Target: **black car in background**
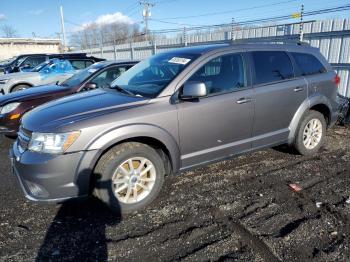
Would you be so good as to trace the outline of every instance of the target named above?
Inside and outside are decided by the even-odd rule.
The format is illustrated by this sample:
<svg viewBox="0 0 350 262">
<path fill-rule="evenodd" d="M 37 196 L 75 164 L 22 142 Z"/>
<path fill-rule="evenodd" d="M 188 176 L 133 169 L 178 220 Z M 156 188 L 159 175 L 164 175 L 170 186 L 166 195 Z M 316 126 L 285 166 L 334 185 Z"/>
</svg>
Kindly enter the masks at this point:
<svg viewBox="0 0 350 262">
<path fill-rule="evenodd" d="M 104 61 L 105 59 L 98 58 L 93 56 L 89 56 L 85 53 L 72 53 L 70 54 L 28 54 L 20 55 L 14 58 L 8 62 L 4 64 L 0 64 L 0 74 L 6 73 L 13 73 L 23 71 L 31 71 L 35 67 L 40 64 L 53 58 L 65 59 L 69 60 L 74 68 L 78 70 L 86 68 L 94 63 Z"/>
</svg>

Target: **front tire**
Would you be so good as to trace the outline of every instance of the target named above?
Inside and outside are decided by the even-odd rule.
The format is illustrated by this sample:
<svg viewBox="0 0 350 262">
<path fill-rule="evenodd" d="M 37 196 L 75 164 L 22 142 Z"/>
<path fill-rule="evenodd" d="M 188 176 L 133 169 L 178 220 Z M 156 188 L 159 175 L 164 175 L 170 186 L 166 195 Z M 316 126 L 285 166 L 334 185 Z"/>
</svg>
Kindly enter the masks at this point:
<svg viewBox="0 0 350 262">
<path fill-rule="evenodd" d="M 319 151 L 322 146 L 324 142 L 324 138 L 326 133 L 326 128 L 327 124 L 325 118 L 320 112 L 312 110 L 305 114 L 303 118 L 299 124 L 297 132 L 295 139 L 294 144 L 295 149 L 302 155 L 309 156 L 313 155 Z"/>
<path fill-rule="evenodd" d="M 126 214 L 141 210 L 151 203 L 158 196 L 164 181 L 165 170 L 163 160 L 155 149 L 145 144 L 134 142 L 128 142 L 116 146 L 103 155 L 99 161 L 95 169 L 94 175 L 96 179 L 94 194 L 113 211 L 120 214 Z"/>
</svg>

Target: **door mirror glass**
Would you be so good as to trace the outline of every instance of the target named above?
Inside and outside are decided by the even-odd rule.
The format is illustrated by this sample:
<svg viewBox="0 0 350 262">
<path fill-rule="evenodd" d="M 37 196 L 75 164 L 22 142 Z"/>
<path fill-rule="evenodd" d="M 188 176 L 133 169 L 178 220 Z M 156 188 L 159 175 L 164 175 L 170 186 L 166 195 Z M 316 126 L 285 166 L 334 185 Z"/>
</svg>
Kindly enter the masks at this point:
<svg viewBox="0 0 350 262">
<path fill-rule="evenodd" d="M 84 90 L 92 90 L 97 88 L 97 85 L 94 83 L 87 83 L 86 85 L 85 83 Z"/>
<path fill-rule="evenodd" d="M 201 82 L 189 81 L 191 82 L 186 82 L 183 88 L 182 93 L 180 97 L 183 100 L 187 100 L 194 99 L 202 97 L 205 97 L 207 94 L 207 89 L 205 83 Z"/>
</svg>

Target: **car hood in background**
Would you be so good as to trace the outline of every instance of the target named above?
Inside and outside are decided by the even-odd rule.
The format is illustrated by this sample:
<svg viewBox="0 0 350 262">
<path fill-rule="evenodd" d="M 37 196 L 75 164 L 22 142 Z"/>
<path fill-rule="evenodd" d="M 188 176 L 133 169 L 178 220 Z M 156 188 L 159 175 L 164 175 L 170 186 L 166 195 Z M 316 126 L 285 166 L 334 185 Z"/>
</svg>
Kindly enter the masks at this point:
<svg viewBox="0 0 350 262">
<path fill-rule="evenodd" d="M 141 97 L 125 95 L 115 90 L 109 89 L 99 89 L 91 91 L 85 92 L 62 98 L 38 107 L 26 114 L 22 120 L 23 127 L 31 131 L 38 132 L 56 132 L 59 127 L 65 126 L 87 119 L 120 111 L 125 109 L 142 105 L 148 102 L 149 99 Z"/>
<path fill-rule="evenodd" d="M 64 87 L 55 85 L 48 85 L 46 86 L 40 86 L 32 88 L 29 88 L 21 91 L 10 93 L 4 96 L 0 96 L 0 106 L 2 106 L 8 103 L 13 102 L 21 102 L 34 99 L 50 96 L 60 93 L 65 92 L 67 92 L 73 88 Z"/>
</svg>

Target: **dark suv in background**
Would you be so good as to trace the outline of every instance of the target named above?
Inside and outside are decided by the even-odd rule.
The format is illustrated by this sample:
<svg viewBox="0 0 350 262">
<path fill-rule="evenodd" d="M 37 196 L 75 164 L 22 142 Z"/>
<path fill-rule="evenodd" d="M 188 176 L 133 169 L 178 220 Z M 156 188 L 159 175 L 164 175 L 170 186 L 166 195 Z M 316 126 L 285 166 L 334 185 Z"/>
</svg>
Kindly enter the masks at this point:
<svg viewBox="0 0 350 262">
<path fill-rule="evenodd" d="M 0 96 L 0 134 L 4 134 L 8 136 L 16 136 L 22 116 L 27 112 L 40 105 L 59 98 L 77 93 L 98 88 L 108 87 L 119 76 L 138 62 L 136 61 L 107 61 L 97 63 L 74 75 L 72 77 L 58 85 L 54 85 L 42 86 L 17 92 L 11 93 L 5 96 Z"/>
<path fill-rule="evenodd" d="M 77 70 L 86 68 L 96 62 L 104 61 L 105 59 L 98 58 L 91 56 L 89 56 L 85 53 L 69 53 L 65 54 L 31 54 L 21 55 L 17 57 L 10 62 L 6 64 L 0 66 L 0 73 L 2 72 L 6 74 L 9 73 L 13 73 L 23 71 L 29 71 L 34 68 L 38 65 L 49 60 L 54 58 L 63 59 L 69 60 L 74 68 Z"/>
<path fill-rule="evenodd" d="M 160 191 L 166 174 L 175 174 L 202 165 L 251 151 L 283 144 L 288 144 L 304 155 L 313 155 L 321 148 L 328 128 L 334 124 L 338 117 L 336 98 L 340 79 L 317 49 L 304 45 L 249 44 L 203 46 L 172 50 L 158 54 L 136 65 L 113 82 L 111 89 L 98 89 L 57 100 L 32 110 L 23 117 L 18 137 L 11 153 L 13 168 L 27 197 L 34 201 L 61 201 L 93 194 L 115 211 L 132 212 L 140 209 L 151 203 Z"/>
</svg>

